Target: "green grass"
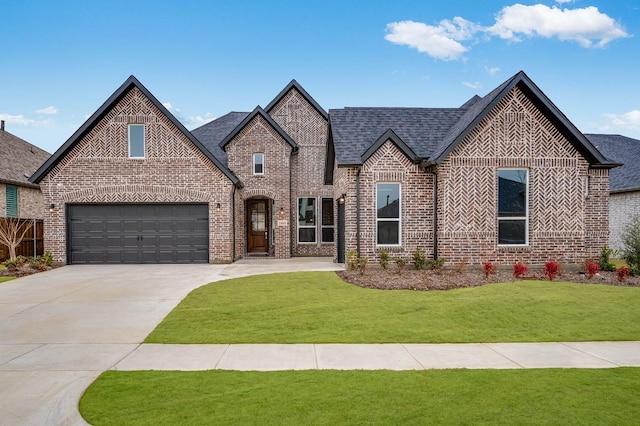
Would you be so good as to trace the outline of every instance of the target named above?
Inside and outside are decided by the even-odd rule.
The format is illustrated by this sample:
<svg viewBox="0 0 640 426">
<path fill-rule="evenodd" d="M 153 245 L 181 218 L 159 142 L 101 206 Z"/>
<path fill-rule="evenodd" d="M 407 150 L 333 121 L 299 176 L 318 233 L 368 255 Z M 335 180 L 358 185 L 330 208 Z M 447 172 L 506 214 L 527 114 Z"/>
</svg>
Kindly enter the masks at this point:
<svg viewBox="0 0 640 426">
<path fill-rule="evenodd" d="M 0 277 L 0 283 L 13 280 L 14 279 L 16 278 L 11 276 L 10 276 L 6 276 L 4 277 Z"/>
<path fill-rule="evenodd" d="M 640 416 L 640 368 L 619 368 L 596 370 L 587 369 L 497 370 L 436 370 L 415 372 L 363 371 L 236 372 L 224 371 L 178 372 L 143 371 L 137 372 L 106 371 L 89 388 L 80 401 L 80 411 L 86 420 L 93 425 L 208 425 L 213 424 L 236 425 L 308 425 L 377 424 L 420 425 L 428 424 L 475 425 L 489 424 L 526 425 L 636 425 Z"/>
<path fill-rule="evenodd" d="M 448 291 L 384 291 L 360 288 L 343 282 L 332 272 L 307 272 L 256 276 L 213 283 L 195 290 L 172 311 L 146 339 L 147 343 L 413 343 L 506 342 L 640 340 L 640 288 L 634 288 L 541 281 L 524 281 Z"/>
</svg>

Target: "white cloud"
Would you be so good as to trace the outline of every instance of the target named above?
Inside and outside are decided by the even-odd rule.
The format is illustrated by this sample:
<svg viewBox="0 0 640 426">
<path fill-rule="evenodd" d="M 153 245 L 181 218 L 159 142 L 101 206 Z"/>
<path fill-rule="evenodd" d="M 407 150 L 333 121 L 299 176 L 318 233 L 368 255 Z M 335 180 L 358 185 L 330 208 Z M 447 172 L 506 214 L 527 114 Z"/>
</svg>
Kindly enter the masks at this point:
<svg viewBox="0 0 640 426">
<path fill-rule="evenodd" d="M 13 124 L 22 126 L 27 127 L 39 127 L 48 126 L 54 123 L 51 119 L 42 120 L 37 120 L 28 118 L 21 114 L 17 115 L 8 114 L 4 113 L 0 113 L 0 120 L 4 120 L 8 124 Z"/>
<path fill-rule="evenodd" d="M 571 3 L 575 1 L 576 0 L 556 0 L 556 2 L 560 4 Z"/>
<path fill-rule="evenodd" d="M 459 42 L 472 38 L 477 30 L 477 26 L 471 22 L 459 17 L 455 17 L 452 21 L 448 20 L 441 20 L 438 26 L 433 26 L 418 22 L 410 21 L 393 22 L 387 25 L 388 34 L 384 38 L 395 44 L 406 45 L 437 59 L 448 60 L 459 59 L 468 49 Z"/>
<path fill-rule="evenodd" d="M 207 113 L 203 115 L 189 116 L 181 120 L 188 129 L 193 129 L 203 125 L 209 122 L 214 120 L 216 118 L 211 113 L 207 112 Z"/>
<path fill-rule="evenodd" d="M 628 130 L 640 132 L 640 109 L 636 109 L 622 114 L 602 114 L 607 119 L 607 123 L 600 128 L 603 130 L 622 130 L 620 131 Z"/>
<path fill-rule="evenodd" d="M 475 90 L 478 89 L 482 88 L 482 86 L 480 82 L 476 82 L 478 81 L 472 83 L 470 82 L 463 81 L 462 84 L 465 86 Z"/>
<path fill-rule="evenodd" d="M 552 7 L 541 4 L 529 5 L 515 4 L 500 9 L 492 26 L 483 26 L 460 17 L 456 17 L 451 20 L 442 20 L 436 26 L 410 20 L 387 23 L 385 39 L 392 43 L 411 47 L 434 58 L 447 61 L 461 59 L 470 48 L 465 43 L 475 38 L 478 33 L 487 34 L 486 41 L 493 36 L 512 41 L 521 41 L 522 36 L 533 37 L 556 38 L 563 41 L 574 41 L 585 47 L 603 47 L 616 39 L 630 36 L 619 23 L 593 6 L 573 9 Z M 560 4 L 573 2 L 571 0 L 556 0 Z"/>
<path fill-rule="evenodd" d="M 492 76 L 498 73 L 501 69 L 497 67 L 489 67 L 485 66 L 485 69 L 489 75 L 493 75 Z"/>
<path fill-rule="evenodd" d="M 172 104 L 168 102 L 165 102 L 161 104 L 168 110 L 171 111 L 172 109 Z"/>
<path fill-rule="evenodd" d="M 555 6 L 551 7 L 541 4 L 528 6 L 519 4 L 515 4 L 504 8 L 498 13 L 495 24 L 486 30 L 491 34 L 507 40 L 520 41 L 520 35 L 532 37 L 537 36 L 548 38 L 556 37 L 561 40 L 577 41 L 582 47 L 590 47 L 594 46 L 601 47 L 616 39 L 629 36 L 622 27 L 606 14 L 599 12 L 598 8 L 593 6 L 575 9 L 561 9 Z"/>
<path fill-rule="evenodd" d="M 54 106 L 48 106 L 48 107 L 36 110 L 35 112 L 38 114 L 49 115 L 54 115 L 58 113 L 58 108 Z"/>
</svg>

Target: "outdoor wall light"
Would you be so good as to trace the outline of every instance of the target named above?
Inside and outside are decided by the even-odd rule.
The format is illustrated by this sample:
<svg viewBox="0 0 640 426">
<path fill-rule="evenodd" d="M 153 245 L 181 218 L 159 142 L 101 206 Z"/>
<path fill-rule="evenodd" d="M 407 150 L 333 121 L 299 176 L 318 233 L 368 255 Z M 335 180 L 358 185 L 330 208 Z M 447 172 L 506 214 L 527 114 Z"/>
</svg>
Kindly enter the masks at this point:
<svg viewBox="0 0 640 426">
<path fill-rule="evenodd" d="M 338 198 L 338 202 L 341 204 L 344 204 L 346 197 L 346 193 L 344 193 Z"/>
<path fill-rule="evenodd" d="M 282 207 L 280 207 L 280 209 L 278 213 L 281 218 L 284 217 L 285 211 L 284 213 L 284 208 Z"/>
<path fill-rule="evenodd" d="M 221 205 L 222 204 L 218 203 L 216 205 L 216 210 L 219 212 L 221 209 Z"/>
<path fill-rule="evenodd" d="M 51 203 L 49 207 L 49 211 L 52 212 L 55 210 L 55 204 Z"/>
</svg>

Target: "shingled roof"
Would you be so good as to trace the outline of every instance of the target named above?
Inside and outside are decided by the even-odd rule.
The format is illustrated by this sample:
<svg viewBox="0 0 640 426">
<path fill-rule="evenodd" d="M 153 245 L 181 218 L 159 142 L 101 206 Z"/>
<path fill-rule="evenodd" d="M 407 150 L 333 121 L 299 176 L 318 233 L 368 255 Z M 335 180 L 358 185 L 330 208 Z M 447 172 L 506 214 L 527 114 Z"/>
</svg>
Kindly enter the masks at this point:
<svg viewBox="0 0 640 426">
<path fill-rule="evenodd" d="M 28 178 L 50 157 L 49 153 L 2 129 L 0 132 L 0 182 L 16 185 L 39 188 L 39 186 L 29 182 Z"/>
<path fill-rule="evenodd" d="M 220 143 L 251 113 L 245 112 L 231 112 L 225 115 L 191 131 L 194 136 L 214 155 L 225 165 L 228 165 L 228 160 L 225 150 L 220 147 Z"/>
<path fill-rule="evenodd" d="M 622 166 L 611 170 L 609 179 L 610 193 L 640 190 L 640 140 L 635 139 L 619 135 L 603 134 L 584 134 L 595 146 L 595 147 L 611 161 L 624 164 Z"/>
<path fill-rule="evenodd" d="M 482 98 L 475 96 L 458 108 L 347 108 L 330 110 L 330 137 L 328 153 L 334 152 L 339 167 L 358 165 L 362 164 L 366 153 L 371 156 L 370 148 L 375 145 L 381 145 L 379 139 L 385 132 L 392 131 L 399 140 L 392 141 L 399 146 L 403 144 L 418 157 L 411 160 L 435 164 L 441 163 L 448 155 L 508 93 L 512 89 L 516 86 L 523 90 L 536 105 L 554 124 L 593 166 L 609 168 L 617 166 L 603 156 L 593 145 L 564 115 L 528 77 L 524 72 L 520 71 Z M 326 180 L 330 182 L 333 166 L 333 159 L 327 158 Z"/>
</svg>

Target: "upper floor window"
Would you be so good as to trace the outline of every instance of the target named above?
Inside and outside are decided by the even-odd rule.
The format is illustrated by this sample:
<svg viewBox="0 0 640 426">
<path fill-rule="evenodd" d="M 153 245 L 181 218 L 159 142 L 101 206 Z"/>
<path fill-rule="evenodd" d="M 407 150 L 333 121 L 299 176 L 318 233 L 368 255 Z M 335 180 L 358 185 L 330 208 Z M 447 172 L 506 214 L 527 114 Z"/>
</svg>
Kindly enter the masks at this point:
<svg viewBox="0 0 640 426">
<path fill-rule="evenodd" d="M 315 206 L 316 198 L 311 198 L 303 197 L 298 199 L 298 243 L 316 243 L 316 210 Z"/>
<path fill-rule="evenodd" d="M 145 158 L 145 126 L 140 124 L 129 124 L 129 158 Z"/>
<path fill-rule="evenodd" d="M 254 153 L 253 156 L 253 174 L 256 175 L 264 175 L 264 154 L 262 153 Z"/>
<path fill-rule="evenodd" d="M 378 183 L 376 186 L 376 210 L 377 242 L 378 245 L 400 245 L 401 213 L 400 183 Z"/>
<path fill-rule="evenodd" d="M 6 185 L 6 217 L 18 217 L 18 190 L 17 186 L 11 185 Z"/>
<path fill-rule="evenodd" d="M 498 171 L 498 245 L 528 245 L 528 171 L 525 169 L 503 169 Z"/>
</svg>

